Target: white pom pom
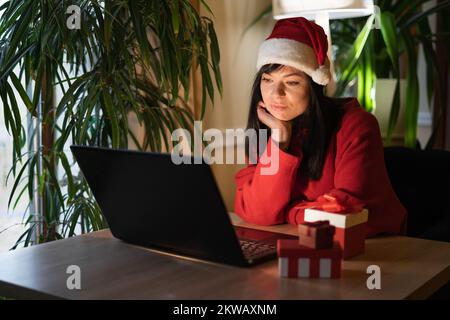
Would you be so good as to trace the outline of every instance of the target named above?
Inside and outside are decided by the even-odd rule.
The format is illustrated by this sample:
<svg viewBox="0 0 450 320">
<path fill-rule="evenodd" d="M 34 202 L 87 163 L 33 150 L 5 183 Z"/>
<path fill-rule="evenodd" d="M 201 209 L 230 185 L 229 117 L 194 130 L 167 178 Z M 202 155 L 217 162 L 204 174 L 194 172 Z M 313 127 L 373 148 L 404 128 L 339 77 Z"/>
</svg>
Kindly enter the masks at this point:
<svg viewBox="0 0 450 320">
<path fill-rule="evenodd" d="M 328 84 L 331 78 L 331 74 L 329 69 L 327 66 L 323 65 L 322 65 L 313 72 L 311 76 L 314 82 L 324 86 Z"/>
</svg>

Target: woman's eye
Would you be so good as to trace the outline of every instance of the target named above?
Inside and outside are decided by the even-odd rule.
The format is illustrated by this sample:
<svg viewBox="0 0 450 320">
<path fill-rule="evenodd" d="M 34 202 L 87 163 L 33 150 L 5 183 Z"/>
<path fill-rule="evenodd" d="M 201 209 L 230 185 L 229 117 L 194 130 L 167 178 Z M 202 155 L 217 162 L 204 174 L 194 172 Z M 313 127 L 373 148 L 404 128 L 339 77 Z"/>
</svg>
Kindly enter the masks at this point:
<svg viewBox="0 0 450 320">
<path fill-rule="evenodd" d="M 297 81 L 290 81 L 286 83 L 289 85 L 294 86 L 299 84 L 299 82 Z"/>
<path fill-rule="evenodd" d="M 262 80 L 263 82 L 267 82 L 268 83 L 272 81 L 271 79 L 265 78 L 263 76 Z"/>
</svg>

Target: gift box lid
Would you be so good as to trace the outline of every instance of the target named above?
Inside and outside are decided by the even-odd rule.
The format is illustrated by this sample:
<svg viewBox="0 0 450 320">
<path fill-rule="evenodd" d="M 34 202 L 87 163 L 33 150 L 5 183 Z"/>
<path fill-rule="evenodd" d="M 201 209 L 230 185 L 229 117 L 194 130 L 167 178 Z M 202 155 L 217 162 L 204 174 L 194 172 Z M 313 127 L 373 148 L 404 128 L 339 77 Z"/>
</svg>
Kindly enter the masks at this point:
<svg viewBox="0 0 450 320">
<path fill-rule="evenodd" d="M 364 209 L 357 213 L 351 213 L 347 214 L 339 213 L 333 213 L 315 209 L 306 209 L 305 211 L 304 220 L 307 222 L 312 222 L 324 220 L 328 220 L 330 223 L 332 225 L 339 228 L 349 228 L 353 226 L 367 222 L 368 218 L 368 210 Z"/>
<path fill-rule="evenodd" d="M 329 221 L 327 220 L 325 221 L 305 222 L 298 225 L 298 231 L 300 236 L 316 237 L 316 236 L 320 235 L 333 236 L 335 232 L 335 227 L 331 225 Z"/>
<path fill-rule="evenodd" d="M 315 258 L 320 258 L 341 259 L 342 255 L 342 250 L 338 242 L 335 241 L 332 248 L 322 249 L 313 249 L 299 244 L 298 240 L 294 239 L 279 239 L 277 242 L 277 253 L 279 257 L 300 258 L 300 257 Z"/>
</svg>

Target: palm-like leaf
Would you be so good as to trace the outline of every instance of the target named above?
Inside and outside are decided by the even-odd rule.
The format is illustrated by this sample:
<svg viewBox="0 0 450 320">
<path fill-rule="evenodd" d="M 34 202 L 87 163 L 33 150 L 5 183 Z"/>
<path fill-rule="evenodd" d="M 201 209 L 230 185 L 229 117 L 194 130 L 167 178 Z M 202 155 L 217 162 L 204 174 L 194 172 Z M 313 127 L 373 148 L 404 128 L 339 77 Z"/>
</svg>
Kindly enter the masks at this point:
<svg viewBox="0 0 450 320">
<path fill-rule="evenodd" d="M 31 235 L 42 224 L 45 231 L 38 241 L 46 241 L 74 235 L 78 224 L 85 233 L 105 226 L 105 222 L 84 180 L 76 175 L 76 165 L 67 158 L 68 145 L 72 143 L 120 148 L 127 148 L 129 136 L 143 150 L 160 151 L 171 147 L 171 132 L 178 127 L 192 128 L 194 118 L 191 107 L 187 105 L 191 72 L 199 67 L 201 72 L 202 104 L 202 116 L 205 111 L 206 99 L 214 100 L 214 83 L 221 93 L 220 57 L 218 44 L 212 20 L 200 16 L 189 0 L 146 0 L 112 1 L 80 0 L 70 2 L 81 8 L 81 30 L 71 30 L 66 27 L 68 2 L 60 0 L 9 0 L 0 10 L 0 90 L 6 127 L 14 139 L 14 160 L 13 171 L 15 178 L 10 204 L 16 203 L 27 189 L 29 197 L 39 190 L 45 213 L 35 226 L 33 218 L 25 221 L 31 226 L 19 241 L 26 245 L 33 242 Z M 43 111 L 41 120 L 56 138 L 50 149 L 41 149 L 22 155 L 21 150 L 26 140 L 17 99 L 21 100 L 33 116 L 39 116 L 38 111 Z M 129 113 L 134 113 L 145 128 L 145 139 L 141 145 L 128 126 Z M 64 95 L 54 106 L 55 90 L 57 86 Z M 21 188 L 19 182 L 25 177 L 27 188 Z M 36 178 L 39 183 L 37 187 L 33 184 Z M 27 169 L 15 171 L 21 166 Z M 58 167 L 64 172 L 58 175 Z M 19 94 L 16 98 L 13 87 Z M 185 94 L 179 96 L 181 88 Z"/>
<path fill-rule="evenodd" d="M 412 1 L 374 1 L 381 9 L 381 32 L 370 30 L 375 38 L 377 57 L 370 66 L 366 63 L 360 63 L 356 64 L 358 79 L 361 79 L 361 75 L 369 73 L 393 77 L 397 79 L 394 97 L 391 108 L 387 135 L 388 143 L 390 143 L 398 118 L 400 106 L 400 78 L 399 61 L 404 54 L 407 58 L 408 64 L 406 84 L 406 102 L 405 145 L 414 148 L 416 147 L 416 137 L 419 94 L 417 72 L 417 45 L 422 44 L 424 49 L 427 66 L 428 99 L 430 100 L 437 89 L 432 84 L 439 73 L 435 51 L 430 40 L 432 34 L 427 17 L 450 6 L 450 1 L 443 1 L 423 11 L 420 6 L 428 1 L 420 0 Z M 341 75 L 355 74 L 355 70 L 348 64 L 338 64 L 337 68 Z M 357 50 L 352 46 L 353 52 L 361 51 L 375 52 L 367 42 L 355 43 Z M 340 76 L 338 84 L 339 94 L 342 94 L 345 88 L 350 82 L 349 77 Z M 354 20 L 355 27 L 361 30 L 360 34 L 367 34 L 367 29 L 361 28 L 361 20 Z M 362 103 L 368 104 L 363 94 L 366 90 L 359 89 L 358 94 Z M 349 55 L 354 57 L 355 62 L 360 61 L 358 55 Z M 335 45 L 340 46 L 340 41 L 337 37 Z M 333 24 L 342 24 L 337 19 Z M 445 89 L 441 87 L 439 92 L 445 92 Z M 382 55 L 384 49 L 388 55 Z M 373 91 L 376 86 L 373 82 Z"/>
</svg>

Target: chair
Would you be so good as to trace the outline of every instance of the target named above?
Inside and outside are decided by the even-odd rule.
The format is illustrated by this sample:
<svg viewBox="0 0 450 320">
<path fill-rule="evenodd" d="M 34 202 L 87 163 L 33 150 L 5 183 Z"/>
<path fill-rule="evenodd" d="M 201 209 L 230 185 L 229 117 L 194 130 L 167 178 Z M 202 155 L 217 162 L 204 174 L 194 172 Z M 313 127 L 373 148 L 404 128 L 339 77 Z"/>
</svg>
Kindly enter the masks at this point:
<svg viewBox="0 0 450 320">
<path fill-rule="evenodd" d="M 387 171 L 394 189 L 399 199 L 408 211 L 407 232 L 408 236 L 434 240 L 450 242 L 450 152 L 439 150 L 419 150 L 402 147 L 384 147 L 384 155 Z"/>
</svg>

